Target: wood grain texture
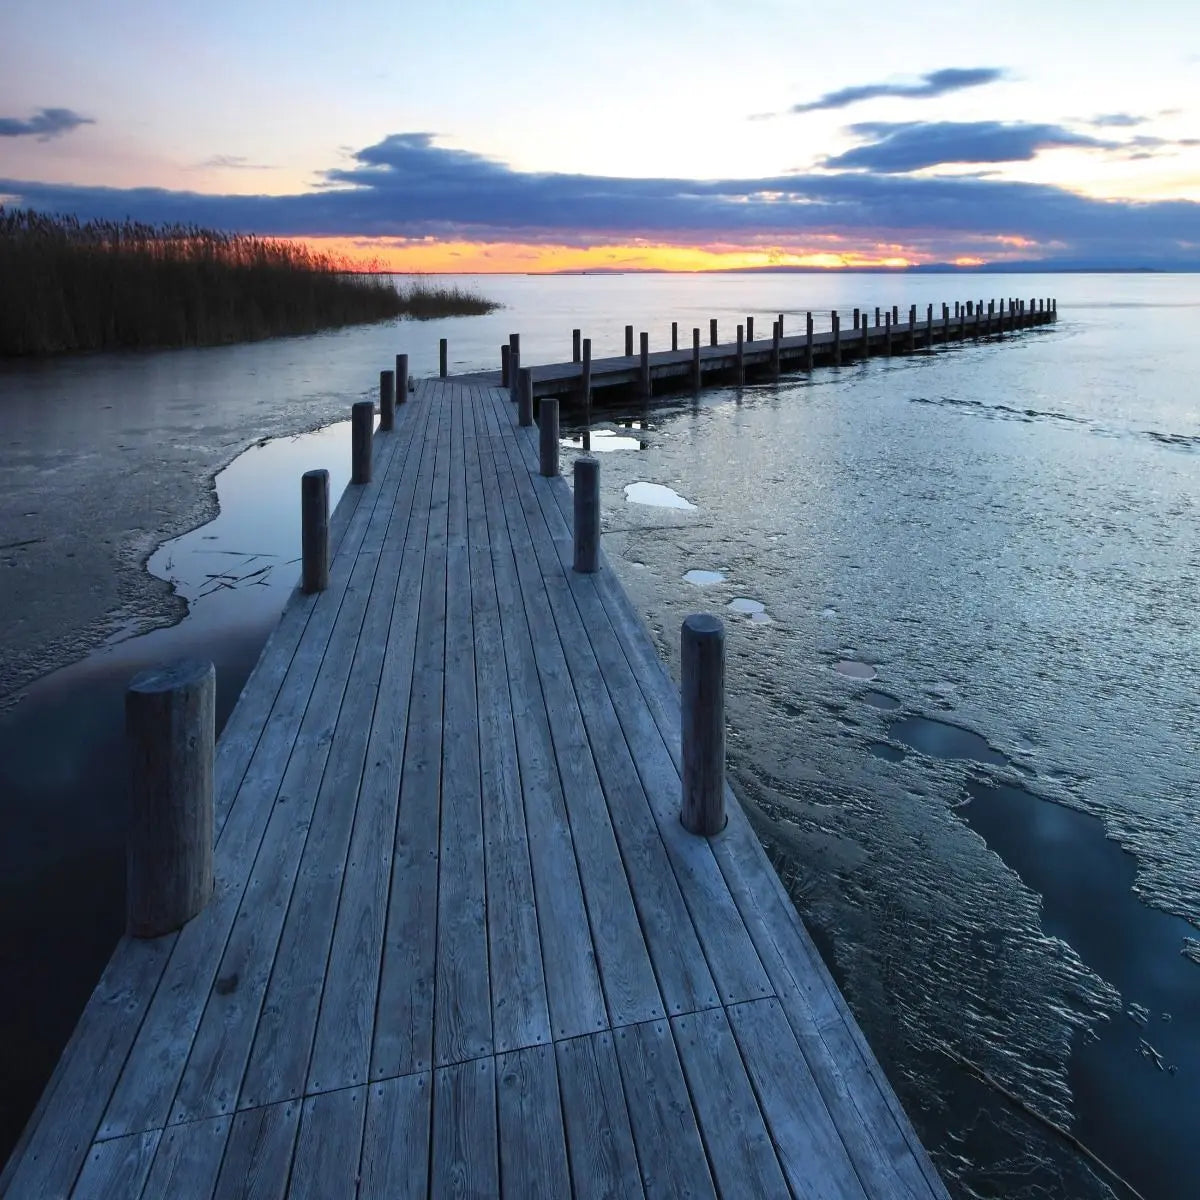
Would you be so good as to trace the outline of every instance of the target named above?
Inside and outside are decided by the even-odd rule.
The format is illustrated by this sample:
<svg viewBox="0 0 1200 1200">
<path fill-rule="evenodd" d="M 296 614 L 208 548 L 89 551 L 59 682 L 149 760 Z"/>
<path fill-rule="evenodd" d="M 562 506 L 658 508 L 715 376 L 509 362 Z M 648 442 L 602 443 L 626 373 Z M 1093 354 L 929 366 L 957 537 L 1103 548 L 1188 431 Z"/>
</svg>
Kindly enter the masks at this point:
<svg viewBox="0 0 1200 1200">
<path fill-rule="evenodd" d="M 301 1114 L 301 1102 L 290 1101 L 257 1109 L 240 1112 L 233 1117 L 225 1156 L 213 1195 L 215 1200 L 282 1200 L 287 1195 L 291 1165 Z"/>
<path fill-rule="evenodd" d="M 289 1185 L 288 1195 L 295 1198 L 318 1197 L 322 1200 L 355 1200 L 358 1193 L 359 1170 L 366 1105 L 366 1086 L 307 1097 L 304 1101 Z"/>
<path fill-rule="evenodd" d="M 87 1157 L 74 1188 L 70 1191 L 71 1200 L 126 1200 L 131 1195 L 139 1195 L 148 1174 L 161 1136 L 159 1129 L 97 1143 L 91 1150 Z"/>
<path fill-rule="evenodd" d="M 429 1163 L 432 1077 L 429 1071 L 372 1084 L 369 1089 L 361 1162 L 360 1200 L 418 1200 L 427 1194 Z"/>
<path fill-rule="evenodd" d="M 496 1072 L 501 1188 L 504 1195 L 550 1200 L 569 1195 L 571 1190 L 554 1049 L 543 1044 L 496 1056 Z"/>
<path fill-rule="evenodd" d="M 218 1117 L 169 1128 L 163 1131 L 143 1193 L 143 1200 L 157 1200 L 168 1197 L 172 1200 L 208 1200 L 213 1194 L 232 1124 L 232 1117 Z"/>
<path fill-rule="evenodd" d="M 499 1179 L 494 1058 L 488 1058 L 438 1069 L 434 1076 L 434 1105 L 429 1186 L 431 1196 L 482 1200 L 499 1195 Z"/>
</svg>

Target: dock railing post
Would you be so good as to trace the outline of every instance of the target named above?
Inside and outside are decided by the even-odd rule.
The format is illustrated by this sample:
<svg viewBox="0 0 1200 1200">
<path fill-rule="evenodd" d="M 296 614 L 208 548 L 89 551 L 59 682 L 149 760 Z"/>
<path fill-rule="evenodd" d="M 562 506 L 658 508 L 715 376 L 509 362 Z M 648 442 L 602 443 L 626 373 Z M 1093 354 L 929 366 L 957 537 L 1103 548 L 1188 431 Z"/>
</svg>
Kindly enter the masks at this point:
<svg viewBox="0 0 1200 1200">
<path fill-rule="evenodd" d="M 879 306 L 875 306 L 875 321 L 874 323 L 876 327 L 881 327 L 881 311 Z"/>
<path fill-rule="evenodd" d="M 446 379 L 448 372 L 448 343 L 446 338 L 439 339 L 439 376 Z"/>
<path fill-rule="evenodd" d="M 533 423 L 533 387 L 532 368 L 522 367 L 519 372 L 518 389 L 518 423 L 520 427 L 530 427 Z"/>
<path fill-rule="evenodd" d="M 625 347 L 624 351 L 625 357 L 632 357 L 634 352 L 633 345 L 634 327 L 631 325 L 626 325 L 624 334 L 625 340 Z"/>
<path fill-rule="evenodd" d="M 701 836 L 712 836 L 721 832 L 726 824 L 725 801 L 725 724 L 724 701 L 725 635 L 722 620 L 709 614 L 693 614 L 683 620 L 681 632 L 681 714 L 682 782 L 681 822 L 688 831 Z"/>
<path fill-rule="evenodd" d="M 126 930 L 131 937 L 154 938 L 177 929 L 203 909 L 213 893 L 213 790 L 215 727 L 215 668 L 210 661 L 184 660 L 138 673 L 129 684 L 125 699 L 125 722 L 129 769 L 130 815 L 127 848 Z"/>
<path fill-rule="evenodd" d="M 590 428 L 592 416 L 592 366 L 591 339 L 587 338 L 582 341 L 582 357 L 581 380 L 582 401 L 585 417 L 584 449 L 590 449 Z"/>
<path fill-rule="evenodd" d="M 813 344 L 814 332 L 813 315 L 811 311 L 807 311 L 806 317 L 805 370 L 809 372 L 813 371 L 813 361 L 814 355 Z"/>
<path fill-rule="evenodd" d="M 853 330 L 858 331 L 860 327 L 860 308 L 853 308 Z"/>
<path fill-rule="evenodd" d="M 931 302 L 927 307 L 927 324 L 926 328 L 927 336 L 926 348 L 928 352 L 932 352 L 934 336 L 934 327 L 933 306 Z"/>
<path fill-rule="evenodd" d="M 540 402 L 538 412 L 539 438 L 539 467 L 541 476 L 551 477 L 559 474 L 559 400 L 552 398 L 543 398 Z"/>
<path fill-rule="evenodd" d="M 868 315 L 865 309 L 862 314 L 861 331 L 861 354 L 863 359 L 868 358 L 870 351 L 869 332 Z"/>
<path fill-rule="evenodd" d="M 395 381 L 396 401 L 397 405 L 406 403 L 409 389 L 409 363 L 407 354 L 396 354 L 395 359 Z"/>
<path fill-rule="evenodd" d="M 518 401 L 518 382 L 520 367 L 520 333 L 512 333 L 509 338 L 509 378 L 510 400 L 514 402 Z"/>
<path fill-rule="evenodd" d="M 893 305 L 892 310 L 892 322 L 895 327 L 899 324 L 898 315 L 898 305 Z"/>
<path fill-rule="evenodd" d="M 574 519 L 574 571 L 582 573 L 595 573 L 598 569 L 600 534 L 600 493 L 599 489 L 600 463 L 595 457 L 577 457 L 573 466 L 574 480 L 573 513 Z"/>
<path fill-rule="evenodd" d="M 710 320 L 710 346 L 716 347 L 718 344 L 718 323 L 715 317 Z"/>
<path fill-rule="evenodd" d="M 371 401 L 359 401 L 352 406 L 352 465 L 351 484 L 369 484 L 372 474 L 372 439 L 374 428 L 374 414 L 375 404 Z"/>
<path fill-rule="evenodd" d="M 916 304 L 910 305 L 908 336 L 908 349 L 909 353 L 914 353 L 916 348 Z"/>
<path fill-rule="evenodd" d="M 301 590 L 307 595 L 325 590 L 328 584 L 329 564 L 329 472 L 323 468 L 303 472 L 301 488 L 302 528 L 301 532 L 302 564 Z"/>
<path fill-rule="evenodd" d="M 773 325 L 771 367 L 773 376 L 777 381 L 781 372 L 781 321 L 776 321 Z"/>
<path fill-rule="evenodd" d="M 833 339 L 832 345 L 833 363 L 836 367 L 841 365 L 841 348 L 840 325 L 840 317 L 838 312 L 835 310 L 831 312 L 831 320 Z"/>
<path fill-rule="evenodd" d="M 379 400 L 380 422 L 379 427 L 381 431 L 390 431 L 394 429 L 395 407 L 396 394 L 395 389 L 395 378 L 393 370 L 380 370 L 380 396 Z"/>
<path fill-rule="evenodd" d="M 678 325 L 677 321 L 672 321 L 671 326 L 671 347 L 672 351 L 678 351 Z"/>
<path fill-rule="evenodd" d="M 574 329 L 572 332 L 572 362 L 577 363 L 581 361 L 581 329 Z"/>
<path fill-rule="evenodd" d="M 639 337 L 639 385 L 641 396 L 646 397 L 651 396 L 651 385 L 648 342 L 649 338 L 648 332 L 642 330 Z"/>
<path fill-rule="evenodd" d="M 885 315 L 885 354 L 890 358 L 893 352 L 892 333 L 892 316 L 889 310 Z"/>
<path fill-rule="evenodd" d="M 777 315 L 777 321 L 780 339 L 782 340 L 784 333 L 784 314 L 781 313 Z"/>
<path fill-rule="evenodd" d="M 506 343 L 501 345 L 500 349 L 501 359 L 501 387 L 511 389 L 511 354 L 509 345 Z"/>
<path fill-rule="evenodd" d="M 754 320 L 753 316 L 747 316 L 746 321 L 746 341 L 749 342 L 754 340 Z"/>
<path fill-rule="evenodd" d="M 742 386 L 745 380 L 744 369 L 744 328 L 742 324 L 738 324 L 737 329 L 735 379 L 737 386 Z"/>
<path fill-rule="evenodd" d="M 701 362 L 700 329 L 696 326 L 693 330 L 692 365 L 692 386 L 695 391 L 699 391 L 701 387 Z"/>
</svg>

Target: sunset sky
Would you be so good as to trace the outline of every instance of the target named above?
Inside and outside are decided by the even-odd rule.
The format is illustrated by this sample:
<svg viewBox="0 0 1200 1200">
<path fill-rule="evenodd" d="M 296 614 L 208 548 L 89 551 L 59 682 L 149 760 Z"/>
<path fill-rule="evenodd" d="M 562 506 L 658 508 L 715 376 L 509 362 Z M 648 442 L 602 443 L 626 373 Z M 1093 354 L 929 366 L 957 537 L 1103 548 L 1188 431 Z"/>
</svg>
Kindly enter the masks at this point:
<svg viewBox="0 0 1200 1200">
<path fill-rule="evenodd" d="M 644 268 L 709 269 L 776 264 L 851 266 L 1046 260 L 1049 265 L 1200 266 L 1200 6 L 1193 0 L 1136 6 L 1124 0 L 836 5 L 767 0 L 610 0 L 606 3 L 362 0 L 337 5 L 274 1 L 6 0 L 0 24 L 0 203 L 100 217 L 175 220 L 302 239 L 401 270 L 468 271 Z"/>
</svg>

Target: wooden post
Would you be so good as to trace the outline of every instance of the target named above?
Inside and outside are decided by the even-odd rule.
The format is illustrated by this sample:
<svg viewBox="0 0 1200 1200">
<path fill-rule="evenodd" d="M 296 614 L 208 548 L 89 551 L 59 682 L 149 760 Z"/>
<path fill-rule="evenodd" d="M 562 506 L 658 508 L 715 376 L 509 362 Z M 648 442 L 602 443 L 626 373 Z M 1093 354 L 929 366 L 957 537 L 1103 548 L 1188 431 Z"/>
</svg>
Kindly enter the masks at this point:
<svg viewBox="0 0 1200 1200">
<path fill-rule="evenodd" d="M 890 312 L 885 313 L 885 352 L 888 357 L 891 357 L 893 352 L 892 331 L 892 316 Z"/>
<path fill-rule="evenodd" d="M 908 336 L 908 349 L 909 353 L 914 353 L 916 348 L 916 304 L 910 305 Z"/>
<path fill-rule="evenodd" d="M 954 307 L 954 314 L 956 320 L 959 317 L 960 309 L 960 303 L 956 301 Z"/>
<path fill-rule="evenodd" d="M 518 401 L 518 383 L 520 367 L 520 333 L 512 333 L 509 338 L 509 379 L 508 384 L 510 391 L 510 400 L 514 402 Z"/>
<path fill-rule="evenodd" d="M 942 303 L 942 334 L 943 342 L 949 341 L 950 335 L 950 325 L 949 308 L 947 304 Z"/>
<path fill-rule="evenodd" d="M 811 311 L 806 313 L 806 335 L 805 358 L 805 370 L 811 372 L 813 369 L 813 337 L 814 333 L 813 318 Z"/>
<path fill-rule="evenodd" d="M 932 352 L 934 335 L 933 330 L 933 306 L 931 302 L 927 307 L 927 342 L 926 347 L 927 351 Z"/>
<path fill-rule="evenodd" d="M 710 346 L 714 347 L 718 345 L 718 326 L 717 319 L 715 318 L 710 319 Z"/>
<path fill-rule="evenodd" d="M 781 313 L 777 315 L 777 321 L 780 339 L 782 340 L 784 333 L 784 314 Z"/>
<path fill-rule="evenodd" d="M 409 383 L 408 354 L 396 354 L 395 359 L 395 379 L 396 401 L 397 405 L 406 403 L 409 390 Z"/>
<path fill-rule="evenodd" d="M 692 385 L 694 390 L 699 391 L 701 387 L 701 363 L 700 330 L 697 326 L 693 331 L 692 364 Z"/>
<path fill-rule="evenodd" d="M 504 388 L 511 388 L 511 377 L 510 346 L 506 343 L 501 345 L 500 349 L 501 359 L 501 386 Z"/>
<path fill-rule="evenodd" d="M 539 458 L 540 474 L 547 477 L 559 475 L 559 401 L 553 398 L 544 398 L 540 401 L 538 413 L 539 435 Z"/>
<path fill-rule="evenodd" d="M 127 849 L 126 930 L 133 937 L 156 937 L 178 929 L 205 906 L 213 892 L 213 787 L 215 728 L 215 668 L 210 661 L 184 660 L 138 673 L 130 682 L 125 699 L 126 737 L 128 746 L 130 815 Z"/>
<path fill-rule="evenodd" d="M 878 327 L 881 325 L 881 318 L 880 320 L 881 312 L 880 307 L 876 305 L 875 310 L 875 326 Z"/>
<path fill-rule="evenodd" d="M 746 321 L 746 341 L 749 342 L 754 340 L 754 320 L 753 316 L 747 316 Z"/>
<path fill-rule="evenodd" d="M 585 421 L 584 436 L 583 441 L 585 450 L 590 450 L 590 430 L 592 415 L 592 367 L 591 338 L 582 340 L 582 351 L 581 387 Z"/>
<path fill-rule="evenodd" d="M 744 385 L 744 327 L 740 323 L 737 328 L 735 379 L 738 386 Z"/>
<path fill-rule="evenodd" d="M 864 309 L 862 314 L 861 331 L 861 354 L 864 359 L 868 358 L 870 353 L 868 314 Z"/>
<path fill-rule="evenodd" d="M 833 338 L 833 363 L 836 367 L 841 365 L 841 349 L 840 326 L 840 318 L 839 314 L 836 310 L 831 313 L 831 319 Z"/>
<path fill-rule="evenodd" d="M 581 329 L 574 329 L 572 332 L 572 362 L 577 363 L 581 361 Z"/>
<path fill-rule="evenodd" d="M 671 326 L 671 347 L 672 351 L 678 351 L 678 325 L 677 321 L 672 321 Z"/>
<path fill-rule="evenodd" d="M 325 590 L 328 584 L 329 568 L 329 472 L 323 468 L 303 472 L 301 491 L 302 521 L 302 571 L 301 590 L 307 595 Z"/>
<path fill-rule="evenodd" d="M 439 340 L 439 375 L 443 378 L 447 377 L 448 371 L 448 346 L 446 337 Z"/>
<path fill-rule="evenodd" d="M 776 321 L 773 325 L 771 365 L 772 374 L 775 379 L 779 378 L 781 371 L 781 321 Z"/>
<path fill-rule="evenodd" d="M 714 836 L 725 828 L 725 723 L 724 700 L 725 632 L 720 618 L 707 614 L 693 614 L 683 620 L 681 632 L 681 743 L 683 760 L 681 822 L 688 831 L 703 836 Z"/>
<path fill-rule="evenodd" d="M 600 467 L 599 461 L 593 457 L 576 458 L 574 465 L 574 495 L 573 499 L 574 531 L 574 570 L 583 573 L 594 573 L 598 570 L 600 537 L 600 494 L 599 489 Z"/>
<path fill-rule="evenodd" d="M 634 329 L 632 325 L 625 325 L 625 357 L 633 357 L 633 341 Z"/>
<path fill-rule="evenodd" d="M 893 325 L 899 325 L 898 314 L 898 305 L 893 305 L 892 312 L 892 321 Z"/>
<path fill-rule="evenodd" d="M 651 383 L 649 361 L 648 338 L 648 332 L 642 330 L 639 337 L 639 380 L 640 392 L 643 397 L 651 396 Z"/>
<path fill-rule="evenodd" d="M 390 431 L 394 429 L 395 404 L 395 378 L 393 370 L 380 370 L 380 398 L 379 402 L 380 420 L 380 431 Z"/>
<path fill-rule="evenodd" d="M 860 308 L 853 308 L 853 328 L 856 332 L 860 327 Z"/>
<path fill-rule="evenodd" d="M 519 372 L 518 389 L 518 422 L 520 427 L 530 427 L 533 423 L 533 389 L 532 368 L 522 367 Z"/>
<path fill-rule="evenodd" d="M 374 403 L 370 401 L 360 401 L 352 405 L 352 468 L 351 483 L 362 485 L 370 482 L 372 474 L 372 438 L 374 427 Z"/>
</svg>

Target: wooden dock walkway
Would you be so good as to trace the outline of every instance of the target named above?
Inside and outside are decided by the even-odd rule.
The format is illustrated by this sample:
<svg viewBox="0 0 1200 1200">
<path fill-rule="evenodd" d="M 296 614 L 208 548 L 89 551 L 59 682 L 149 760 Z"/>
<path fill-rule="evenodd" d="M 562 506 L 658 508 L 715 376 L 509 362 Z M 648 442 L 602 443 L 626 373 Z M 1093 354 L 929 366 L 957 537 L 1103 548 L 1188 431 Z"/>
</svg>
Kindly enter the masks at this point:
<svg viewBox="0 0 1200 1200">
<path fill-rule="evenodd" d="M 934 350 L 936 346 L 996 337 L 1057 321 L 1056 300 L 1043 300 L 982 303 L 930 306 L 922 317 L 911 308 L 906 322 L 893 321 L 874 309 L 875 325 L 866 310 L 855 310 L 855 325 L 840 326 L 840 314 L 829 314 L 831 328 L 781 336 L 776 348 L 774 334 L 766 339 L 747 339 L 738 325 L 740 341 L 716 342 L 715 331 L 692 330 L 709 338 L 704 344 L 684 348 L 633 353 L 631 327 L 626 327 L 626 355 L 592 359 L 590 373 L 591 393 L 605 389 L 631 389 L 647 396 L 655 391 L 775 377 L 784 372 L 847 364 L 869 358 Z M 579 402 L 583 378 L 583 362 L 578 356 L 571 361 L 531 365 L 532 395 Z M 503 370 L 455 376 L 457 382 L 490 386 L 506 386 Z M 677 325 L 672 339 L 679 342 Z M 440 358 L 446 360 L 445 344 Z"/>
<path fill-rule="evenodd" d="M 398 411 L 395 431 L 374 435 L 373 482 L 348 488 L 333 517 L 334 554 L 327 591 L 293 595 L 220 738 L 216 760 L 216 894 L 178 934 L 119 943 L 2 1177 L 6 1200 L 65 1198 L 496 1197 L 945 1197 L 944 1189 L 740 808 L 730 796 L 727 830 L 708 841 L 680 826 L 679 696 L 613 572 L 573 573 L 568 485 L 537 474 L 536 432 L 520 428 L 506 391 L 429 380 Z"/>
</svg>

